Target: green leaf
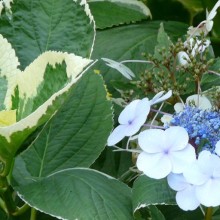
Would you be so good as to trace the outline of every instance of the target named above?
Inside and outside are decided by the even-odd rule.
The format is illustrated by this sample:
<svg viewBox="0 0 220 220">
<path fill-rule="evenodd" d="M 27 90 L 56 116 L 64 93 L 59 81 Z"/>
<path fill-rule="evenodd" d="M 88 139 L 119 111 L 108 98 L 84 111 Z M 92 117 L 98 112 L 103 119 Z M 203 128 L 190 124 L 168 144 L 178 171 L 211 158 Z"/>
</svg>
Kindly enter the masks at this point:
<svg viewBox="0 0 220 220">
<path fill-rule="evenodd" d="M 44 178 L 37 178 L 32 177 L 28 170 L 30 165 L 24 161 L 21 157 L 16 159 L 14 174 L 14 182 L 13 180 L 14 189 L 19 193 L 20 197 L 30 205 L 41 211 L 42 211 L 58 218 L 71 220 L 76 219 L 87 219 L 104 220 L 102 219 L 110 220 L 114 219 L 127 220 L 132 220 L 131 191 L 126 185 L 111 177 L 90 169 L 76 168 L 64 170 L 53 174 Z"/>
<path fill-rule="evenodd" d="M 128 23 L 140 21 L 147 18 L 151 17 L 151 14 L 149 9 L 142 2 L 135 0 L 89 0 L 88 2 L 96 23 L 97 28 L 103 29 L 109 27 L 111 27 L 115 25 L 128 24 Z"/>
<path fill-rule="evenodd" d="M 0 34 L 0 55 L 1 53 L 0 60 L 0 88 L 1 92 L 0 95 L 0 110 L 6 109 L 10 110 L 11 99 L 10 94 L 11 94 L 16 82 L 15 77 L 19 74 L 20 70 L 18 69 L 19 63 L 19 62 L 14 50 L 9 42 Z"/>
<path fill-rule="evenodd" d="M 141 175 L 135 182 L 133 188 L 132 200 L 133 202 L 133 208 L 134 212 L 139 209 L 147 206 L 152 205 L 162 204 L 171 205 L 176 204 L 175 197 L 175 192 L 169 187 L 166 179 L 157 180 L 153 179 L 150 178 L 145 175 Z"/>
<path fill-rule="evenodd" d="M 9 40 L 15 50 L 21 64 L 21 68 L 23 69 L 27 66 L 42 53 L 49 50 L 53 50 L 73 53 L 85 57 L 89 57 L 92 50 L 94 38 L 94 23 L 86 1 L 60 0 L 40 0 L 36 1 L 32 0 L 14 0 L 12 6 L 12 16 L 11 21 L 4 12 L 0 20 L 0 33 Z"/>
<path fill-rule="evenodd" d="M 42 177 L 66 168 L 79 167 L 89 167 L 97 158 L 104 149 L 106 142 L 112 128 L 112 116 L 111 103 L 106 98 L 106 92 L 104 87 L 102 78 L 98 75 L 93 73 L 88 73 L 80 79 L 70 92 L 68 97 L 63 105 L 51 120 L 43 129 L 36 139 L 26 151 L 19 156 L 24 159 L 29 166 L 28 168 L 31 172 L 32 176 Z"/>
<path fill-rule="evenodd" d="M 172 44 L 172 42 L 167 34 L 164 29 L 163 23 L 161 23 L 160 26 L 158 33 L 157 40 L 158 43 L 155 48 L 154 53 L 154 57 L 158 59 L 158 60 L 162 60 L 164 59 L 162 55 L 158 52 L 162 50 L 166 51 L 165 52 L 164 55 L 168 56 L 169 48 Z"/>
<path fill-rule="evenodd" d="M 11 168 L 12 161 L 15 154 L 27 137 L 38 127 L 43 124 L 51 118 L 57 110 L 63 103 L 69 91 L 73 86 L 77 80 L 81 77 L 83 69 L 92 61 L 81 57 L 71 54 L 54 52 L 46 52 L 37 58 L 31 65 L 26 68 L 24 72 L 18 72 L 19 74 L 8 78 L 10 83 L 13 85 L 12 88 L 10 86 L 6 98 L 11 98 L 10 93 L 12 93 L 12 108 L 18 106 L 18 96 L 19 100 L 27 98 L 34 98 L 37 94 L 37 89 L 39 85 L 43 82 L 44 73 L 47 65 L 49 62 L 54 67 L 53 69 L 54 73 L 57 73 L 55 69 L 55 64 L 65 62 L 67 66 L 65 75 L 68 75 L 68 80 L 64 86 L 60 90 L 55 92 L 52 87 L 52 91 L 46 91 L 49 95 L 52 94 L 49 98 L 34 111 L 29 111 L 30 113 L 27 117 L 23 118 L 15 123 L 9 126 L 4 127 L 0 127 L 0 144 L 1 142 L 0 151 L 0 160 L 3 164 L 4 168 L 1 173 L 1 175 L 6 176 Z M 12 92 L 14 87 L 15 92 L 14 97 Z M 27 106 L 27 108 L 31 108 L 31 106 Z M 17 83 L 12 83 L 15 81 Z"/>
</svg>

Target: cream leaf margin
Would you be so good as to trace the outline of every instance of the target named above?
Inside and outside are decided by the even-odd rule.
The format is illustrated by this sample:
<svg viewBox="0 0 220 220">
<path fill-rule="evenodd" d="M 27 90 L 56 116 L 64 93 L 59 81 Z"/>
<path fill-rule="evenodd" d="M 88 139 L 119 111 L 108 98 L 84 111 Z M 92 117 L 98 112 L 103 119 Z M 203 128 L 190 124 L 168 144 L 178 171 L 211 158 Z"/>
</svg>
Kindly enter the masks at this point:
<svg viewBox="0 0 220 220">
<path fill-rule="evenodd" d="M 71 79 L 69 83 L 66 84 L 64 88 L 55 93 L 45 102 L 29 115 L 17 122 L 9 126 L 0 127 L 0 135 L 4 136 L 9 143 L 11 140 L 11 135 L 16 132 L 21 131 L 27 128 L 31 128 L 37 125 L 38 122 L 43 116 L 46 112 L 49 106 L 53 105 L 53 101 L 59 96 L 64 93 L 68 91 L 72 86 L 83 74 L 89 67 L 95 63 L 92 60 L 78 56 L 74 54 L 70 54 L 61 52 L 51 51 L 47 51 L 42 54 L 37 58 L 23 71 L 16 69 L 18 67 L 19 63 L 14 51 L 9 42 L 0 35 L 0 55 L 1 53 L 0 61 L 1 75 L 6 77 L 6 79 L 8 82 L 8 90 L 6 94 L 5 104 L 9 110 L 11 106 L 11 95 L 13 95 L 15 87 L 18 85 L 20 97 L 32 97 L 37 95 L 37 89 L 43 80 L 44 73 L 48 63 L 49 64 L 55 67 L 55 65 L 60 63 L 65 62 L 67 66 L 66 68 L 67 76 Z"/>
</svg>

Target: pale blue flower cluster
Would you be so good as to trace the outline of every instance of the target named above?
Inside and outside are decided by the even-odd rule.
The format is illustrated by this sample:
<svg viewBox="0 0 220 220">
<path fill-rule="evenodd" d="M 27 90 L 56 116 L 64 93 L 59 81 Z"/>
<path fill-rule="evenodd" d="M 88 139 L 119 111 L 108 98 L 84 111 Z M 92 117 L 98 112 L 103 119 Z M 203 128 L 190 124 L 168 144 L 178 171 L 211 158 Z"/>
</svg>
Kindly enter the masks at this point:
<svg viewBox="0 0 220 220">
<path fill-rule="evenodd" d="M 181 112 L 176 114 L 171 121 L 171 125 L 179 126 L 184 127 L 189 135 L 190 141 L 195 147 L 202 147 L 203 150 L 207 150 L 213 153 L 214 152 L 216 143 L 220 140 L 220 112 L 209 110 L 203 110 L 196 107 L 188 106 L 186 106 Z"/>
</svg>

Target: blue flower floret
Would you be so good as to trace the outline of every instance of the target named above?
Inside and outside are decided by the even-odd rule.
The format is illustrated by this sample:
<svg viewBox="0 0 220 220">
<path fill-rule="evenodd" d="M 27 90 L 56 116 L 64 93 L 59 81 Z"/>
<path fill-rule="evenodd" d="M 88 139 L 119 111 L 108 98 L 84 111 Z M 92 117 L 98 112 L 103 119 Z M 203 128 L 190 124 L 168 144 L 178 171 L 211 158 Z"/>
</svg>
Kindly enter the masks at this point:
<svg viewBox="0 0 220 220">
<path fill-rule="evenodd" d="M 216 143 L 220 140 L 220 112 L 209 110 L 203 110 L 196 107 L 188 106 L 186 106 L 181 112 L 176 114 L 171 121 L 171 125 L 184 127 L 187 131 L 189 135 L 189 137 L 194 146 L 200 147 L 201 145 L 203 150 L 207 150 L 211 152 L 214 152 Z"/>
</svg>

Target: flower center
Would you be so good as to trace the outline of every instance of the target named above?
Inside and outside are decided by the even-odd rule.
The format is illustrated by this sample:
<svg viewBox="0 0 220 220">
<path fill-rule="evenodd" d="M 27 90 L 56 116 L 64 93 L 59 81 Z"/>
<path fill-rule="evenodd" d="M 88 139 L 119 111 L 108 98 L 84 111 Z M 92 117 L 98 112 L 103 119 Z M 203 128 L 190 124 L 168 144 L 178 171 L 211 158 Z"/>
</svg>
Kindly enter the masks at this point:
<svg viewBox="0 0 220 220">
<path fill-rule="evenodd" d="M 168 155 L 169 153 L 169 149 L 165 149 L 164 152 L 165 155 Z"/>
<path fill-rule="evenodd" d="M 131 125 L 133 122 L 133 120 L 128 120 L 128 125 Z"/>
</svg>

